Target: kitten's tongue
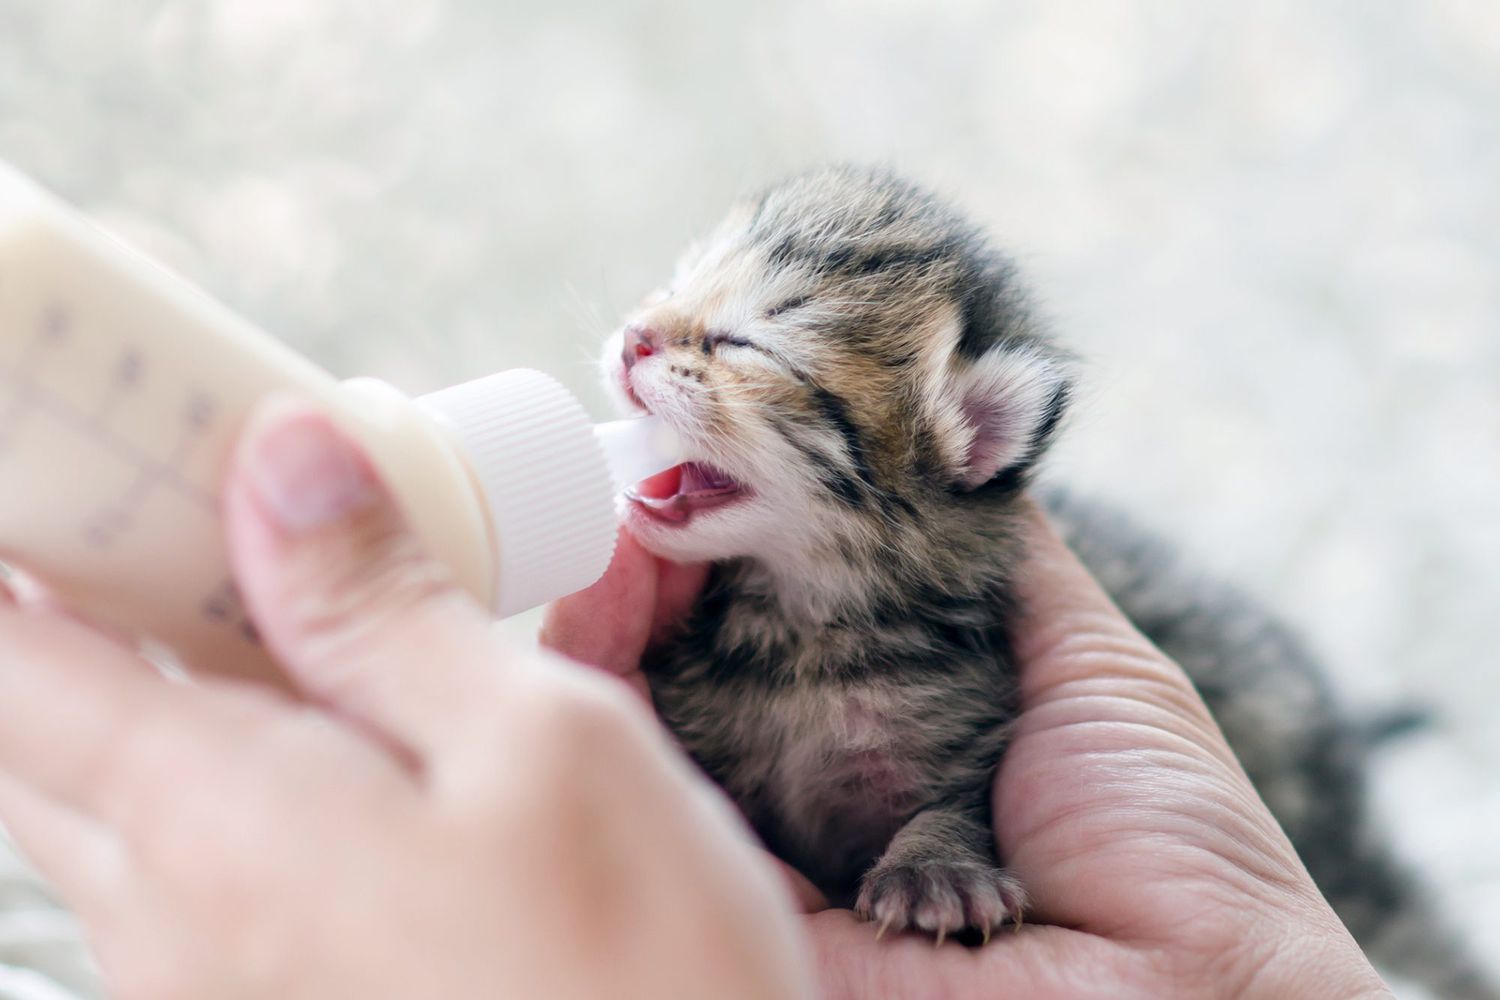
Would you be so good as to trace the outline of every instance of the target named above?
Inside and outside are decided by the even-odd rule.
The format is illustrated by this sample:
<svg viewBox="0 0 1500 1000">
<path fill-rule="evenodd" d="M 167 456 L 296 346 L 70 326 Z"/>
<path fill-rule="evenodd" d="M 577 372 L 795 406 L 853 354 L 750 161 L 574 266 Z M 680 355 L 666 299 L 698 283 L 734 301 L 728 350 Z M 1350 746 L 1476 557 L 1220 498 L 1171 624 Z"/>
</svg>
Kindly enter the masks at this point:
<svg viewBox="0 0 1500 1000">
<path fill-rule="evenodd" d="M 679 493 L 683 475 L 684 465 L 678 465 L 641 481 L 634 489 L 635 494 L 645 499 L 666 500 Z"/>
<path fill-rule="evenodd" d="M 660 519 L 676 522 L 685 521 L 692 512 L 718 506 L 736 499 L 742 492 L 740 485 L 724 473 L 701 463 L 692 462 L 679 465 L 642 481 L 627 493 L 628 497 Z"/>
</svg>

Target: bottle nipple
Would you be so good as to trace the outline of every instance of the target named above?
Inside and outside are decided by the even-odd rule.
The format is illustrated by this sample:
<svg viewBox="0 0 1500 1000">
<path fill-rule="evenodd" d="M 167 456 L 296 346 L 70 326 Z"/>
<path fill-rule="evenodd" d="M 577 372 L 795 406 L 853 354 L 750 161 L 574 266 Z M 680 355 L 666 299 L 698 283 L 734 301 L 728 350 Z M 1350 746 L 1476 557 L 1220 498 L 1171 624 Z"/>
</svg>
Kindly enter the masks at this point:
<svg viewBox="0 0 1500 1000">
<path fill-rule="evenodd" d="M 594 425 L 593 432 L 604 453 L 616 493 L 622 492 L 649 477 L 683 462 L 681 443 L 675 431 L 658 417 L 651 415 L 608 422 Z"/>
</svg>

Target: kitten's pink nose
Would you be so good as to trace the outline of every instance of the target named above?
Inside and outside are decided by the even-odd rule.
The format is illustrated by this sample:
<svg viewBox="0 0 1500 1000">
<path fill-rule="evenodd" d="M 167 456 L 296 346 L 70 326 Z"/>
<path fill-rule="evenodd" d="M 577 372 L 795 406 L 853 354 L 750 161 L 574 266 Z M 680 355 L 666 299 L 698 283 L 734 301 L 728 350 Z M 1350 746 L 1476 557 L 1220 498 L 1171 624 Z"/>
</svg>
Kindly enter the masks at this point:
<svg viewBox="0 0 1500 1000">
<path fill-rule="evenodd" d="M 624 330 L 622 356 L 625 369 L 630 370 L 636 362 L 656 352 L 659 339 L 657 332 L 647 327 L 631 326 Z"/>
</svg>

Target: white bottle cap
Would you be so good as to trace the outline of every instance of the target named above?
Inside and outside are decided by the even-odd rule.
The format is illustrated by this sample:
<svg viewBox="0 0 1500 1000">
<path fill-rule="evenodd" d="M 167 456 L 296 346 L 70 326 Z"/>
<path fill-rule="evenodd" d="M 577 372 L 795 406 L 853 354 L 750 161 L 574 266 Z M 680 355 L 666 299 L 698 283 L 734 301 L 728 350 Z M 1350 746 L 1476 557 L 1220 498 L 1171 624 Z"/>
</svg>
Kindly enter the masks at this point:
<svg viewBox="0 0 1500 1000">
<path fill-rule="evenodd" d="M 673 444 L 647 426 L 597 435 L 582 406 L 559 382 L 535 370 L 514 370 L 488 376 L 419 397 L 418 404 L 452 430 L 484 495 L 496 541 L 495 612 L 503 618 L 586 588 L 602 576 L 613 554 L 617 529 L 613 499 L 618 475 L 631 476 L 619 488 L 678 463 Z M 615 423 L 656 424 L 655 418 Z"/>
</svg>

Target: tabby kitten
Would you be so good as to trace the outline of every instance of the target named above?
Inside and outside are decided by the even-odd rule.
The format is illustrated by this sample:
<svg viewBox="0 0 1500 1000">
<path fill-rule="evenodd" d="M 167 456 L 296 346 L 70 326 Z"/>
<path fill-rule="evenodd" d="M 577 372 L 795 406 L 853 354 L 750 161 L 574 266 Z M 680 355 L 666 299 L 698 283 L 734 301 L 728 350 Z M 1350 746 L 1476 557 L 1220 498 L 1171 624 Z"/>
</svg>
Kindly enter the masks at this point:
<svg viewBox="0 0 1500 1000">
<path fill-rule="evenodd" d="M 679 430 L 696 460 L 638 486 L 623 508 L 626 522 L 647 548 L 674 561 L 714 561 L 713 573 L 685 628 L 646 660 L 657 709 L 695 759 L 737 802 L 769 846 L 827 893 L 885 928 L 982 937 L 1025 911 L 1025 889 L 996 856 L 989 815 L 992 777 L 1018 711 L 1016 675 L 1007 637 L 1019 551 L 1018 500 L 1068 405 L 1074 375 L 1067 355 L 1033 322 L 1011 266 L 978 231 L 928 194 L 882 171 L 829 169 L 794 178 L 735 208 L 714 232 L 685 255 L 668 287 L 647 300 L 605 347 L 607 380 L 631 406 L 655 412 Z M 1340 914 L 1368 947 L 1454 996 L 1491 996 L 1448 940 L 1421 927 L 1428 913 L 1408 879 L 1370 838 L 1363 821 L 1362 738 L 1338 713 L 1316 666 L 1288 632 L 1227 589 L 1188 579 L 1119 518 L 1063 497 L 1050 498 L 1052 514 L 1128 615 L 1193 676 L 1243 762 Z"/>
</svg>

